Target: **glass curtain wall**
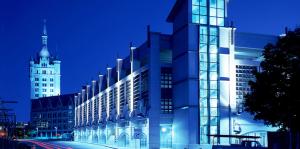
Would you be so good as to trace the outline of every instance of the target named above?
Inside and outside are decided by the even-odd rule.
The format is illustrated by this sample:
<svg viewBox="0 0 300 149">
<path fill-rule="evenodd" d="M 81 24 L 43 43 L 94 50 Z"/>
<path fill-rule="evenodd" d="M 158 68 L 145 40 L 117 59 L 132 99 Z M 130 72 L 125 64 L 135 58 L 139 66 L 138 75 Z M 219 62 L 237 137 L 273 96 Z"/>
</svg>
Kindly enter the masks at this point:
<svg viewBox="0 0 300 149">
<path fill-rule="evenodd" d="M 225 10 L 225 0 L 192 0 L 192 23 L 199 24 L 199 95 L 200 117 L 200 143 L 203 144 L 218 143 L 220 138 L 209 137 L 209 135 L 216 135 L 220 133 L 219 126 L 219 76 L 218 78 L 219 70 L 218 46 L 219 40 L 219 26 L 224 26 Z"/>
</svg>

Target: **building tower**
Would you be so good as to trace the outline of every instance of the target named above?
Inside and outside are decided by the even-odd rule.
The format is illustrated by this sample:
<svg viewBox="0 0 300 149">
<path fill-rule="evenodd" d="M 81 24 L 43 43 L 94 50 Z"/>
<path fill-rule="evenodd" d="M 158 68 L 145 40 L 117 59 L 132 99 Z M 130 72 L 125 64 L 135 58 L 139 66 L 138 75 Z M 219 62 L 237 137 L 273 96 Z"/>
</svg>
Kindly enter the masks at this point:
<svg viewBox="0 0 300 149">
<path fill-rule="evenodd" d="M 52 57 L 48 50 L 47 40 L 48 38 L 46 26 L 46 20 L 44 20 L 44 23 L 42 35 L 42 48 L 35 58 L 30 59 L 30 71 L 31 93 L 31 99 L 36 99 L 42 97 L 46 97 L 60 95 L 60 65 L 61 61 L 54 57 Z"/>
</svg>

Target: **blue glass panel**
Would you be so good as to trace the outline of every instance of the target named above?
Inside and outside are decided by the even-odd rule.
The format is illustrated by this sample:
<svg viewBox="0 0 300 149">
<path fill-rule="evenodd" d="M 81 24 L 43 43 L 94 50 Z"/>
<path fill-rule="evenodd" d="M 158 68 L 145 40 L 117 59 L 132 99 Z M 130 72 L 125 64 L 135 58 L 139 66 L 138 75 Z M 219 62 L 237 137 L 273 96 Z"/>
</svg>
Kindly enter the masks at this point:
<svg viewBox="0 0 300 149">
<path fill-rule="evenodd" d="M 224 16 L 224 9 L 217 9 L 217 15 L 218 17 L 223 18 Z"/>
<path fill-rule="evenodd" d="M 210 54 L 210 62 L 217 62 L 217 54 Z M 215 68 L 211 68 L 211 71 L 216 71 L 217 70 L 216 66 Z"/>
<path fill-rule="evenodd" d="M 218 26 L 224 26 L 224 18 L 218 18 L 217 22 L 218 20 Z"/>
<path fill-rule="evenodd" d="M 200 89 L 200 97 L 204 97 L 202 98 L 207 97 L 207 90 L 204 89 Z"/>
<path fill-rule="evenodd" d="M 218 35 L 217 32 L 217 28 L 215 27 L 211 27 L 210 30 L 210 36 L 217 36 Z"/>
<path fill-rule="evenodd" d="M 207 89 L 208 85 L 207 87 L 207 80 L 206 79 L 204 80 L 200 80 L 200 85 L 198 86 L 202 89 Z"/>
<path fill-rule="evenodd" d="M 205 62 L 207 62 L 207 53 L 200 53 L 199 56 L 200 56 L 199 60 Z"/>
<path fill-rule="evenodd" d="M 204 80 L 207 79 L 207 72 L 205 71 L 200 71 L 200 75 L 199 73 L 200 80 Z"/>
<path fill-rule="evenodd" d="M 199 8 L 199 6 L 193 5 L 192 8 L 192 13 L 195 14 L 199 14 L 200 13 Z"/>
<path fill-rule="evenodd" d="M 200 0 L 200 5 L 203 6 L 207 6 L 207 1 L 205 0 Z"/>
<path fill-rule="evenodd" d="M 216 16 L 217 14 L 216 8 L 210 8 L 210 16 Z"/>
<path fill-rule="evenodd" d="M 207 27 L 203 26 L 200 26 L 200 34 L 202 34 L 207 35 L 208 31 L 207 32 Z"/>
<path fill-rule="evenodd" d="M 217 80 L 218 79 L 218 75 L 217 72 L 210 72 L 210 80 Z"/>
<path fill-rule="evenodd" d="M 217 108 L 210 108 L 210 116 L 214 117 L 218 116 L 218 113 Z"/>
<path fill-rule="evenodd" d="M 200 62 L 200 70 L 207 70 L 207 63 L 205 62 Z"/>
<path fill-rule="evenodd" d="M 207 52 L 207 44 L 200 44 L 200 52 Z M 200 38 L 201 38 L 201 37 L 200 36 Z"/>
<path fill-rule="evenodd" d="M 224 0 L 217 0 L 217 7 L 219 8 L 223 8 L 224 10 L 224 4 L 225 6 Z"/>
<path fill-rule="evenodd" d="M 210 107 L 213 108 L 217 108 L 218 106 L 218 100 L 214 98 L 210 99 Z M 213 116 L 212 113 L 211 116 Z M 216 114 L 215 116 L 217 116 Z"/>
<path fill-rule="evenodd" d="M 217 53 L 218 51 L 218 49 L 216 45 L 210 45 L 210 47 L 209 52 L 212 53 Z"/>
<path fill-rule="evenodd" d="M 200 7 L 200 14 L 206 16 L 207 14 L 207 8 L 205 7 Z"/>
<path fill-rule="evenodd" d="M 210 81 L 210 89 L 217 89 L 217 84 L 218 86 L 217 82 L 218 81 Z"/>
<path fill-rule="evenodd" d="M 199 5 L 199 0 L 192 0 L 192 4 L 195 5 Z"/>
<path fill-rule="evenodd" d="M 216 22 L 216 17 L 210 17 L 210 25 L 216 25 L 217 23 L 216 24 L 217 20 Z"/>
<path fill-rule="evenodd" d="M 208 123 L 208 117 L 204 116 L 201 116 L 201 121 L 199 122 L 203 125 L 207 125 Z M 206 108 L 205 109 L 207 112 Z"/>
<path fill-rule="evenodd" d="M 218 117 L 211 117 L 210 122 L 211 126 L 212 124 L 211 128 L 217 127 Z M 213 134 L 212 131 L 211 134 Z"/>
<path fill-rule="evenodd" d="M 217 98 L 217 90 L 210 90 L 210 97 L 213 98 Z"/>
<path fill-rule="evenodd" d="M 200 35 L 200 43 L 205 43 L 206 45 L 207 41 L 207 36 L 205 35 Z"/>
<path fill-rule="evenodd" d="M 217 45 L 217 37 L 215 36 L 210 36 L 210 44 L 215 45 Z"/>
<path fill-rule="evenodd" d="M 192 22 L 195 23 L 199 23 L 200 22 L 199 19 L 199 15 L 192 15 Z"/>
<path fill-rule="evenodd" d="M 210 0 L 210 7 L 216 7 L 216 0 Z"/>
<path fill-rule="evenodd" d="M 207 24 L 207 16 L 200 16 L 200 24 Z"/>
</svg>

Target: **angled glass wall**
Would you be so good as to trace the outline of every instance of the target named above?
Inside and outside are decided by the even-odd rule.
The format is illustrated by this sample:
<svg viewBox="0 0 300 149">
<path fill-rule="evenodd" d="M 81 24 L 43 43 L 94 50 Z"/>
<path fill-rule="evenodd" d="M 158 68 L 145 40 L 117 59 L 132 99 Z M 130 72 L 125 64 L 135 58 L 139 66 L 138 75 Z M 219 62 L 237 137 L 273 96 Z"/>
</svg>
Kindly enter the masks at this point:
<svg viewBox="0 0 300 149">
<path fill-rule="evenodd" d="M 219 59 L 218 54 L 219 44 L 219 26 L 224 26 L 225 10 L 225 0 L 192 0 L 192 23 L 199 24 L 199 87 L 200 129 L 200 144 L 218 143 L 220 138 L 208 137 L 211 135 L 216 135 L 220 133 L 219 126 L 220 120 L 219 115 L 219 99 L 220 101 L 219 92 Z"/>
</svg>

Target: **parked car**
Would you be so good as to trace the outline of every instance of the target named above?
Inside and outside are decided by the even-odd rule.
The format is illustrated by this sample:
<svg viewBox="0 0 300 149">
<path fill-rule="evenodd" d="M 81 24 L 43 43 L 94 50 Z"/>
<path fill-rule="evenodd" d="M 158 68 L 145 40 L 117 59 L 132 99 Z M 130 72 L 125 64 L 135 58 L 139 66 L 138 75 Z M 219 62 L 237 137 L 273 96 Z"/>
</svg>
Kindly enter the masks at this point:
<svg viewBox="0 0 300 149">
<path fill-rule="evenodd" d="M 252 140 L 244 140 L 239 144 L 223 145 L 213 145 L 213 148 L 211 149 L 267 149 L 266 147 L 262 147 L 262 146 L 258 141 Z"/>
</svg>

